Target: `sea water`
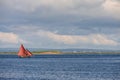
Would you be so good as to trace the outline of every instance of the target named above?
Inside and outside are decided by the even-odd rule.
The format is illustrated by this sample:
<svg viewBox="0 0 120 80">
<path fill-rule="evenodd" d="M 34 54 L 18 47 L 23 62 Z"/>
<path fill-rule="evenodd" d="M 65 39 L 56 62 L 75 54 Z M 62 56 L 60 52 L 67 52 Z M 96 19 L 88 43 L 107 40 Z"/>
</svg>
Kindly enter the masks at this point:
<svg viewBox="0 0 120 80">
<path fill-rule="evenodd" d="M 73 54 L 71 55 L 66 55 L 62 54 L 64 55 L 34 55 L 33 57 L 29 58 L 18 58 L 17 55 L 0 55 L 0 80 L 120 80 L 120 55 L 108 54 L 110 55 L 98 55 L 94 54 L 88 55 L 87 54 L 83 55 L 78 54 L 78 55 Z"/>
</svg>

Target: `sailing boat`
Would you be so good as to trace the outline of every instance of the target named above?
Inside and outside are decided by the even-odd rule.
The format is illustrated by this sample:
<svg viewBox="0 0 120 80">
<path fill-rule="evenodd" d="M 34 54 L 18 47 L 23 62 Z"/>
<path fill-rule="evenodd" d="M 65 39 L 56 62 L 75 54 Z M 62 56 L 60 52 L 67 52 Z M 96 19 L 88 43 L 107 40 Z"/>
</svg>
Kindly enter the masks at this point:
<svg viewBox="0 0 120 80">
<path fill-rule="evenodd" d="M 32 54 L 29 50 L 24 48 L 23 44 L 21 44 L 18 54 L 18 56 L 22 58 L 31 57 L 32 55 Z"/>
</svg>

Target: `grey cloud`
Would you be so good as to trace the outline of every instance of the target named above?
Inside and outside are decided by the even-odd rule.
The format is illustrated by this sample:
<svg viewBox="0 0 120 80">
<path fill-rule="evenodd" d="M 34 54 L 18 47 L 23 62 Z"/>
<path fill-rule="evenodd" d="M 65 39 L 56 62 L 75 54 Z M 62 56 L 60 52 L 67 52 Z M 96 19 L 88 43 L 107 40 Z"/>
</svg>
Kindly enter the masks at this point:
<svg viewBox="0 0 120 80">
<path fill-rule="evenodd" d="M 31 43 L 38 42 L 39 42 L 40 39 L 43 39 L 37 37 L 34 32 L 36 32 L 39 30 L 43 30 L 48 31 L 62 35 L 79 35 L 98 34 L 102 34 L 106 35 L 111 39 L 119 42 L 119 38 L 114 36 L 118 36 L 120 28 L 120 21 L 118 18 L 114 17 L 115 14 L 109 14 L 103 5 L 107 0 L 48 0 L 35 0 L 37 1 L 31 0 L 0 0 L 0 31 L 5 32 L 13 32 L 17 34 L 22 38 L 26 40 L 31 41 Z M 46 46 L 46 45 L 54 43 L 53 41 L 49 41 L 49 39 L 45 38 L 37 45 L 43 46 L 42 45 Z M 55 43 L 55 46 L 59 45 L 60 46 L 64 45 L 64 46 L 68 47 L 68 45 L 63 44 Z M 76 45 L 74 45 L 74 47 L 77 46 L 78 48 L 80 44 Z M 120 0 L 116 0 L 114 1 L 118 1 Z M 31 44 L 29 45 L 33 45 L 35 44 Z M 120 14 L 117 14 L 119 16 Z M 34 37 L 34 38 L 31 37 L 35 36 Z M 89 46 L 89 45 L 90 44 L 86 45 Z M 46 41 L 47 43 L 44 42 Z M 111 1 L 113 0 L 109 0 Z"/>
<path fill-rule="evenodd" d="M 35 1 L 31 0 L 28 2 L 28 0 L 25 1 L 21 0 L 20 1 L 18 0 L 16 2 L 14 1 L 9 3 L 9 0 L 1 0 L 5 3 L 2 4 L 8 4 L 10 5 L 3 5 L 3 6 L 7 7 L 8 6 L 8 8 L 5 8 L 5 13 L 4 11 L 4 7 L 3 7 L 2 11 L 4 13 L 0 15 L 1 18 L 2 16 L 2 20 L 0 20 L 0 23 L 3 24 L 25 24 L 42 25 L 47 25 L 45 24 L 52 26 L 71 26 L 69 25 L 76 26 L 94 26 L 98 25 L 102 26 L 111 25 L 112 23 L 115 24 L 114 26 L 116 26 L 116 23 L 114 20 L 116 21 L 115 19 L 111 21 L 109 20 L 113 18 L 109 16 L 104 12 L 104 11 L 102 7 L 102 3 L 103 4 L 105 0 L 91 0 L 93 1 L 85 0 L 69 0 L 71 1 L 65 0 L 58 1 L 54 0 L 51 0 L 47 2 L 48 1 L 39 0 Z M 26 5 L 32 5 L 32 8 L 36 8 L 35 9 L 35 10 L 31 12 L 24 12 L 24 10 L 22 11 L 16 8 L 14 10 L 14 7 L 19 7 L 17 6 L 24 7 L 20 9 L 25 9 L 26 7 L 26 11 L 29 10 L 28 8 L 32 9 Z M 117 23 L 117 24 L 119 25 L 119 23 Z M 14 4 L 16 5 L 11 5 Z M 25 4 L 22 4 L 23 3 Z"/>
</svg>

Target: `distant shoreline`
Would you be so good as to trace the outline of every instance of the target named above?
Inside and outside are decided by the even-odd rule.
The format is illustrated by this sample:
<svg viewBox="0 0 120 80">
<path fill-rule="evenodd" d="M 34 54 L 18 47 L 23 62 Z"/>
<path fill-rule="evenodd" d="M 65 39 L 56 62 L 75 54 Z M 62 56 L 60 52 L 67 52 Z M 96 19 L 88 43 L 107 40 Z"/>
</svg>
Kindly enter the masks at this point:
<svg viewBox="0 0 120 80">
<path fill-rule="evenodd" d="M 36 54 L 34 55 L 45 54 L 57 54 L 55 55 L 60 54 L 120 54 L 120 52 L 98 52 L 100 51 L 96 52 L 92 52 L 91 50 L 91 52 L 87 51 L 89 52 L 85 51 L 87 52 L 81 52 L 83 51 L 79 52 L 73 52 L 69 51 L 71 52 L 67 52 L 55 51 L 32 51 L 33 55 Z M 17 54 L 17 52 L 0 52 L 0 54 Z"/>
</svg>

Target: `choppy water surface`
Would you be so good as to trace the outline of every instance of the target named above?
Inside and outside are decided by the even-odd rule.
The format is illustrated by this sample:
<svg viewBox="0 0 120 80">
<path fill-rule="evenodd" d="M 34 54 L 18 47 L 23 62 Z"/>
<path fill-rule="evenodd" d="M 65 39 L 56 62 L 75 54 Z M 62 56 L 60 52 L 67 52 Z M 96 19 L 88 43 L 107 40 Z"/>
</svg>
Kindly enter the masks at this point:
<svg viewBox="0 0 120 80">
<path fill-rule="evenodd" d="M 19 58 L 15 55 L 0 55 L 0 80 L 120 80 L 120 55 L 36 55 L 31 58 Z"/>
</svg>

